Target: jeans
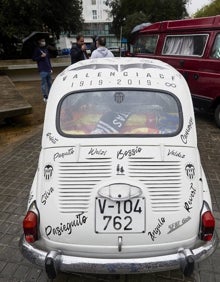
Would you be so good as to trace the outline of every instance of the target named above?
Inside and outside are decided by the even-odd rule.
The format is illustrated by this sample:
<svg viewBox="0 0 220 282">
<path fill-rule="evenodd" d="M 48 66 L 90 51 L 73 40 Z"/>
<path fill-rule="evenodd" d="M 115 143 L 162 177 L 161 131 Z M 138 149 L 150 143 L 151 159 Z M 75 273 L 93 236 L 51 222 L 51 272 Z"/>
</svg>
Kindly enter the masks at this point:
<svg viewBox="0 0 220 282">
<path fill-rule="evenodd" d="M 43 96 L 43 97 L 47 99 L 49 94 L 50 89 L 52 84 L 52 80 L 51 73 L 49 72 L 40 72 L 41 82 L 41 88 Z"/>
</svg>

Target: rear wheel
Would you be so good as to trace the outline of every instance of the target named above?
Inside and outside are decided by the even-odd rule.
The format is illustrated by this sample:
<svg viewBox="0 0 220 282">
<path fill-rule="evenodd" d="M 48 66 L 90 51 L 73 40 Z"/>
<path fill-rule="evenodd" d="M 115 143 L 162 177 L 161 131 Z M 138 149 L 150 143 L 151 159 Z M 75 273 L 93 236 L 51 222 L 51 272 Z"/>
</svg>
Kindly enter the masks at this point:
<svg viewBox="0 0 220 282">
<path fill-rule="evenodd" d="M 214 113 L 215 121 L 218 127 L 220 128 L 220 103 L 216 108 Z"/>
</svg>

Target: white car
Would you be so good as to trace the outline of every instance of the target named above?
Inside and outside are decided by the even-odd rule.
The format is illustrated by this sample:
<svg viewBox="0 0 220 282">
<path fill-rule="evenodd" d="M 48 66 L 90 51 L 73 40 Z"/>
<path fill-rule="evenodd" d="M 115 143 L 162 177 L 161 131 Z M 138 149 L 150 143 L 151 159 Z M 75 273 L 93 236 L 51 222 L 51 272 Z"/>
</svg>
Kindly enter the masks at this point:
<svg viewBox="0 0 220 282">
<path fill-rule="evenodd" d="M 30 261 L 45 269 L 50 279 L 54 278 L 58 272 L 106 273 L 110 274 L 143 273 L 162 271 L 180 268 L 185 275 L 191 275 L 195 264 L 212 254 L 216 249 L 218 242 L 209 189 L 201 163 L 197 145 L 196 126 L 190 92 L 186 82 L 182 75 L 169 65 L 157 60 L 138 58 L 107 58 L 81 61 L 66 68 L 55 80 L 51 89 L 46 109 L 41 151 L 37 170 L 30 193 L 26 215 L 23 222 L 24 233 L 20 241 L 21 252 Z"/>
</svg>

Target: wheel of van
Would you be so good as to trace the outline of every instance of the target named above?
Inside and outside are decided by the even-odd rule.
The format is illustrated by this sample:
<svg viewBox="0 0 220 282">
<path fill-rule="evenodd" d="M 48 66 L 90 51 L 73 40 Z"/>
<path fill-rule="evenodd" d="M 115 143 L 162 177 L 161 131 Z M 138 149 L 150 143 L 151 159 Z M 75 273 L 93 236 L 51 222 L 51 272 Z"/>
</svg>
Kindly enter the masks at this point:
<svg viewBox="0 0 220 282">
<path fill-rule="evenodd" d="M 216 107 L 214 115 L 215 119 L 215 121 L 218 127 L 220 128 L 220 104 Z"/>
</svg>

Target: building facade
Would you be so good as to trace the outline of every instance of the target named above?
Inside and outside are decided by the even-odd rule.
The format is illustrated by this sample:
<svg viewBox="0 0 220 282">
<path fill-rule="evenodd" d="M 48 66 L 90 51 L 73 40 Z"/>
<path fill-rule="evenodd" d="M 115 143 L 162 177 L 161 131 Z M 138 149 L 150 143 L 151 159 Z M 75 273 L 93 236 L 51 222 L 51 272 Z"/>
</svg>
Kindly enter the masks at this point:
<svg viewBox="0 0 220 282">
<path fill-rule="evenodd" d="M 111 33 L 112 19 L 110 15 L 110 11 L 109 7 L 105 4 L 106 0 L 84 0 L 82 1 L 83 7 L 83 17 L 84 21 L 82 34 L 83 33 L 84 35 L 86 40 L 95 36 L 105 36 L 106 38 L 107 46 L 109 47 L 114 46 L 117 44 L 117 40 L 114 34 Z"/>
<path fill-rule="evenodd" d="M 83 29 L 80 33 L 84 35 L 85 42 L 87 45 L 88 50 L 93 41 L 93 37 L 100 36 L 105 36 L 106 38 L 107 47 L 119 47 L 120 43 L 116 36 L 111 32 L 112 20 L 113 20 L 109 13 L 110 11 L 109 7 L 105 4 L 106 0 L 82 0 L 83 13 L 82 15 L 84 20 Z M 62 35 L 59 40 L 58 45 L 60 50 L 67 48 L 67 49 L 71 48 L 71 45 L 76 42 L 76 35 L 72 33 L 70 37 Z"/>
</svg>

